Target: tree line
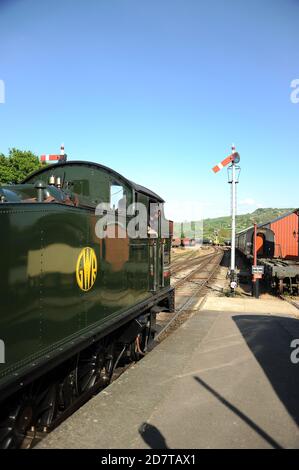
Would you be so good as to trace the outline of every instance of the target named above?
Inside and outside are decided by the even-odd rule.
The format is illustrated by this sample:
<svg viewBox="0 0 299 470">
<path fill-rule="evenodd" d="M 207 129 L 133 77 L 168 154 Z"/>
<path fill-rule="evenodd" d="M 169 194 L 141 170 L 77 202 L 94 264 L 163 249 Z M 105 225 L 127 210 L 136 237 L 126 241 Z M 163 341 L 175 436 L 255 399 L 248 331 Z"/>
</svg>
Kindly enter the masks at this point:
<svg viewBox="0 0 299 470">
<path fill-rule="evenodd" d="M 7 156 L 0 152 L 0 184 L 4 185 L 7 184 L 15 184 L 20 182 L 31 173 L 37 170 L 42 166 L 39 160 L 39 157 L 30 151 L 24 151 L 14 148 L 10 149 Z"/>
</svg>

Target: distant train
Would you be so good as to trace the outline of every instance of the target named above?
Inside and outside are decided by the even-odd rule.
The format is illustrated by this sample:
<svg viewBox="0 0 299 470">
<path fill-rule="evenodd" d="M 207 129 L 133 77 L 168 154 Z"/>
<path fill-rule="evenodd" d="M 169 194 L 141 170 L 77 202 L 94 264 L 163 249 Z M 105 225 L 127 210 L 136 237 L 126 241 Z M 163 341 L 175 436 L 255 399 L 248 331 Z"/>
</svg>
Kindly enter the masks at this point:
<svg viewBox="0 0 299 470">
<path fill-rule="evenodd" d="M 195 246 L 196 244 L 196 240 L 193 238 L 184 237 L 182 238 L 177 237 L 172 239 L 172 246 L 173 248 L 178 247 L 186 247 Z"/>
<path fill-rule="evenodd" d="M 299 292 L 299 210 L 297 209 L 267 223 L 257 225 L 257 233 L 256 246 L 257 250 L 258 264 L 264 266 L 264 280 L 276 291 L 280 293 L 288 290 L 290 293 Z M 251 227 L 240 232 L 236 236 L 236 248 L 252 262 L 253 260 L 253 246 L 254 228 Z"/>
<path fill-rule="evenodd" d="M 212 245 L 213 241 L 211 238 L 203 238 L 203 241 L 202 241 L 204 245 Z"/>
</svg>

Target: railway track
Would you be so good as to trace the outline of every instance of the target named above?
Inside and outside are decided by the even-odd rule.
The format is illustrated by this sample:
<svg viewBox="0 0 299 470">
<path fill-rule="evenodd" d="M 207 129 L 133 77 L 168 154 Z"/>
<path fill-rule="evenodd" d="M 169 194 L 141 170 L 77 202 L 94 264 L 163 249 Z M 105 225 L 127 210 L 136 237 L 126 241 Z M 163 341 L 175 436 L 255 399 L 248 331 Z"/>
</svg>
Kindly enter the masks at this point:
<svg viewBox="0 0 299 470">
<path fill-rule="evenodd" d="M 176 308 L 174 313 L 162 312 L 157 314 L 156 334 L 154 339 L 147 350 L 149 352 L 176 328 L 186 320 L 191 314 L 190 308 L 199 298 L 204 296 L 203 291 L 216 272 L 223 256 L 223 251 L 217 247 L 214 252 L 207 255 L 194 257 L 177 264 L 175 274 L 181 272 L 181 277 L 174 279 L 174 285 L 176 289 Z M 97 384 L 93 387 L 83 394 L 61 414 L 52 422 L 51 426 L 41 432 L 32 429 L 28 432 L 21 448 L 32 448 L 53 430 L 70 416 L 93 396 L 104 389 Z M 115 381 L 124 371 L 134 364 L 134 362 L 127 365 L 115 368 L 111 381 Z"/>
<path fill-rule="evenodd" d="M 172 279 L 176 280 L 185 270 L 189 270 L 192 267 L 198 267 L 200 262 L 201 264 L 205 259 L 210 259 L 213 254 L 215 254 L 216 248 L 214 248 L 213 252 L 205 255 L 199 255 L 195 256 L 191 253 L 190 252 L 190 256 L 186 257 L 185 256 L 178 259 L 174 261 L 171 265 L 171 273 Z"/>
<path fill-rule="evenodd" d="M 204 290 L 217 271 L 223 256 L 223 251 L 220 249 L 216 249 L 215 252 L 204 257 L 201 257 L 202 260 L 199 265 L 183 278 L 173 282 L 176 290 L 176 308 L 174 313 L 163 312 L 157 316 L 157 326 L 158 330 L 155 337 L 155 343 L 159 342 L 164 339 L 170 329 L 172 331 L 186 320 L 191 314 L 190 309 L 200 298 L 204 297 Z"/>
<path fill-rule="evenodd" d="M 283 300 L 289 303 L 295 307 L 299 310 L 299 301 L 295 301 L 294 299 L 290 298 L 289 298 L 286 296 L 282 294 L 280 294 L 279 297 Z"/>
</svg>

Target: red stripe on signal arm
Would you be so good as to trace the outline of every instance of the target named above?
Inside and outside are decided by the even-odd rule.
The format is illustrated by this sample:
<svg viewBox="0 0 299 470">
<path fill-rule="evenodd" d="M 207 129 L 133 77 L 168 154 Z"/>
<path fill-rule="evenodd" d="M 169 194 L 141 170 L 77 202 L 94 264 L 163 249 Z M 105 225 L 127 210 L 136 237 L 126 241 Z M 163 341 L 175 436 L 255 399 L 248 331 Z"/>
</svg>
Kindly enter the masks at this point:
<svg viewBox="0 0 299 470">
<path fill-rule="evenodd" d="M 233 154 L 231 154 L 223 160 L 217 165 L 213 167 L 213 169 L 214 173 L 215 173 L 219 172 L 222 168 L 230 163 L 233 159 Z"/>
<path fill-rule="evenodd" d="M 41 155 L 40 160 L 40 161 L 44 162 L 49 161 L 59 161 L 61 159 L 61 155 L 53 154 L 51 155 Z"/>
<path fill-rule="evenodd" d="M 232 161 L 233 157 L 234 156 L 230 155 L 227 157 L 221 162 L 223 166 L 226 166 L 227 165 Z"/>
</svg>

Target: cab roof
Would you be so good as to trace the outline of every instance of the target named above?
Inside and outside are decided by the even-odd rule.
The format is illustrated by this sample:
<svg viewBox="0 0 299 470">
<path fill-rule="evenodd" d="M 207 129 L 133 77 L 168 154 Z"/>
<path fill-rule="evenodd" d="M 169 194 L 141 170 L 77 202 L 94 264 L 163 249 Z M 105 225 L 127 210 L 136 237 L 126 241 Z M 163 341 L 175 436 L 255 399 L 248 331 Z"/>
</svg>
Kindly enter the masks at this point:
<svg viewBox="0 0 299 470">
<path fill-rule="evenodd" d="M 22 182 L 22 184 L 29 183 L 31 178 L 48 171 L 52 168 L 71 166 L 75 165 L 76 166 L 94 167 L 100 170 L 104 170 L 105 172 L 109 173 L 118 179 L 122 181 L 133 188 L 136 192 L 141 193 L 149 197 L 149 198 L 154 199 L 160 202 L 165 202 L 161 197 L 154 192 L 143 186 L 137 184 L 126 178 L 122 175 L 108 167 L 101 164 L 92 162 L 84 161 L 68 161 L 70 162 L 65 162 L 48 165 L 42 168 L 31 174 L 26 178 Z"/>
</svg>

